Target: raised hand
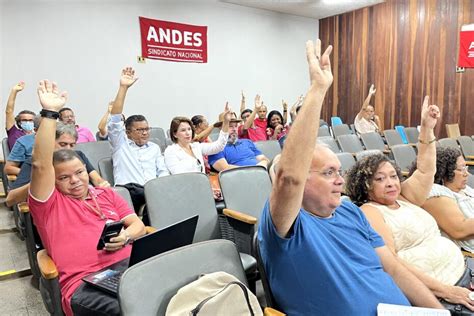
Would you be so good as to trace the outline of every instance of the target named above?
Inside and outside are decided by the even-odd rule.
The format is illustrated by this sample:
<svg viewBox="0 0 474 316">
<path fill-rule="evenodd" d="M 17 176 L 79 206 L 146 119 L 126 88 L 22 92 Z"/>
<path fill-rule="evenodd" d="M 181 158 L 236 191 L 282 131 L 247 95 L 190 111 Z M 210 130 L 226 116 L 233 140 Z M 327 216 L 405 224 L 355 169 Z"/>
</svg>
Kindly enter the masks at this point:
<svg viewBox="0 0 474 316">
<path fill-rule="evenodd" d="M 58 111 L 64 106 L 67 100 L 67 92 L 63 92 L 59 93 L 57 85 L 55 82 L 50 82 L 47 80 L 41 80 L 37 89 L 37 91 L 41 105 L 45 110 Z"/>
<path fill-rule="evenodd" d="M 374 85 L 373 83 L 369 89 L 369 95 L 375 95 L 376 91 L 375 87 L 374 89 Z"/>
<path fill-rule="evenodd" d="M 258 111 L 263 104 L 262 100 L 261 99 L 260 95 L 257 94 L 255 98 L 255 109 Z"/>
<path fill-rule="evenodd" d="M 224 110 L 224 122 L 226 123 L 230 122 L 230 121 L 232 117 L 232 112 L 229 106 L 228 102 L 226 102 Z"/>
<path fill-rule="evenodd" d="M 241 101 L 244 102 L 245 100 L 245 96 L 243 90 L 241 90 Z"/>
<path fill-rule="evenodd" d="M 308 41 L 306 44 L 306 49 L 307 59 L 309 66 L 311 85 L 318 88 L 323 89 L 325 93 L 332 83 L 333 79 L 330 60 L 330 56 L 333 46 L 329 45 L 321 57 L 321 42 L 318 38 L 314 44 L 313 41 Z"/>
<path fill-rule="evenodd" d="M 282 99 L 282 106 L 284 111 L 287 111 L 288 107 L 288 105 L 286 101 Z"/>
<path fill-rule="evenodd" d="M 120 80 L 120 84 L 121 86 L 130 87 L 138 80 L 138 77 L 135 77 L 135 72 L 132 67 L 127 67 L 122 70 L 122 74 Z"/>
<path fill-rule="evenodd" d="M 421 125 L 428 128 L 433 129 L 437 123 L 437 119 L 440 117 L 440 113 L 439 109 L 437 105 L 429 105 L 429 96 L 425 96 L 422 106 L 421 117 Z"/>
<path fill-rule="evenodd" d="M 25 82 L 23 81 L 21 81 L 17 83 L 12 89 L 14 91 L 19 92 L 23 90 L 25 86 Z"/>
</svg>

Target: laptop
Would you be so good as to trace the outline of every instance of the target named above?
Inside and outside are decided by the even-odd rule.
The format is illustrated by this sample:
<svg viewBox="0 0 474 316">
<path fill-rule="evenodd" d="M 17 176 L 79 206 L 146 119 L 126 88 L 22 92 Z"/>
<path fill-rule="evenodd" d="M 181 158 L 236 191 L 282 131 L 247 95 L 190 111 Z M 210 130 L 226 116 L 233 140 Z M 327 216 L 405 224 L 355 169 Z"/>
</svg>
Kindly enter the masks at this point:
<svg viewBox="0 0 474 316">
<path fill-rule="evenodd" d="M 132 245 L 132 249 L 130 257 L 115 263 L 96 272 L 90 274 L 82 278 L 83 281 L 92 286 L 115 296 L 117 296 L 119 282 L 122 275 L 126 269 L 144 260 L 167 251 L 191 244 L 193 241 L 198 219 L 198 215 L 189 218 L 152 233 L 143 236 L 135 240 Z"/>
</svg>

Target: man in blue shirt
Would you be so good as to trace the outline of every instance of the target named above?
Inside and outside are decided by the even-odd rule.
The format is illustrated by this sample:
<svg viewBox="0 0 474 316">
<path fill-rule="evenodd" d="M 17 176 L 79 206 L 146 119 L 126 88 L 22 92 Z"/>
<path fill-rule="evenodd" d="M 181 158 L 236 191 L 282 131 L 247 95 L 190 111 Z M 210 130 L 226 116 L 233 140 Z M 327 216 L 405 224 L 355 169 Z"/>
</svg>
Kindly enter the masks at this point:
<svg viewBox="0 0 474 316">
<path fill-rule="evenodd" d="M 290 315 L 376 315 L 377 305 L 383 303 L 402 305 L 413 305 L 438 308 L 442 306 L 428 288 L 403 266 L 384 244 L 383 240 L 370 226 L 360 209 L 351 203 L 340 201 L 344 181 L 339 170 L 341 166 L 336 156 L 327 148 L 315 146 L 323 99 L 332 82 L 332 75 L 329 57 L 332 47 L 328 47 L 321 57 L 320 40 L 315 43 L 308 42 L 306 46 L 311 80 L 311 85 L 297 119 L 292 126 L 280 159 L 274 167 L 273 189 L 260 220 L 258 237 L 261 254 L 269 282 L 279 309 Z"/>
<path fill-rule="evenodd" d="M 209 165 L 218 171 L 222 171 L 240 166 L 247 166 L 260 165 L 266 168 L 270 160 L 262 154 L 260 150 L 257 149 L 253 142 L 247 139 L 238 139 L 238 123 L 241 121 L 237 119 L 232 119 L 229 124 L 229 133 L 228 142 L 223 151 L 217 154 L 208 156 Z"/>
</svg>

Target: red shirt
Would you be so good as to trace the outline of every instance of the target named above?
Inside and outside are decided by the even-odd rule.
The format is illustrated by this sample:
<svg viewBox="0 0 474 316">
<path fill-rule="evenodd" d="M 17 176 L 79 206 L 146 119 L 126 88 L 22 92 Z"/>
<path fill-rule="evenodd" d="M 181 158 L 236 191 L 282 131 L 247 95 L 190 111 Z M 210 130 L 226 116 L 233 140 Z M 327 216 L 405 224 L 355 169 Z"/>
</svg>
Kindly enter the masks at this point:
<svg viewBox="0 0 474 316">
<path fill-rule="evenodd" d="M 59 272 L 59 281 L 61 289 L 63 309 L 67 316 L 72 315 L 70 300 L 74 292 L 82 283 L 81 279 L 85 276 L 130 256 L 131 248 L 127 246 L 120 250 L 113 252 L 102 250 L 97 250 L 97 244 L 105 224 L 106 220 L 117 221 L 135 213 L 128 205 L 126 201 L 110 188 L 94 188 L 90 186 L 88 198 L 84 201 L 67 196 L 61 193 L 55 188 L 46 201 L 39 201 L 29 194 L 28 202 L 31 214 L 44 246 L 55 263 Z M 96 205 L 90 195 L 95 197 L 100 210 L 107 219 L 102 219 L 86 205 Z"/>
<path fill-rule="evenodd" d="M 259 120 L 261 119 L 257 118 L 254 121 L 254 127 L 250 127 L 249 129 L 245 130 L 243 130 L 243 125 L 239 126 L 238 133 L 239 138 L 248 139 L 249 139 L 254 142 L 259 141 L 263 141 L 267 140 L 266 127 L 267 129 L 267 119 Z"/>
</svg>

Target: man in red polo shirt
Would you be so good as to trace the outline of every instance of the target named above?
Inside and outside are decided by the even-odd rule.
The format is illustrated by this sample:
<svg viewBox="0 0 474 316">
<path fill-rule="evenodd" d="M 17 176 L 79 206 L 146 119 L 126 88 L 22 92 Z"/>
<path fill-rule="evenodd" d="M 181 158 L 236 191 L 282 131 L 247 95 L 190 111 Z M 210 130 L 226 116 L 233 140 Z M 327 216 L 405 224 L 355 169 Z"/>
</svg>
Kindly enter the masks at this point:
<svg viewBox="0 0 474 316">
<path fill-rule="evenodd" d="M 242 139 L 249 139 L 254 142 L 257 141 L 263 141 L 267 140 L 266 127 L 267 129 L 267 118 L 266 120 L 267 109 L 261 100 L 260 96 L 256 94 L 255 101 L 255 106 L 253 111 L 249 109 L 245 109 L 245 99 L 242 93 L 241 110 L 241 117 L 245 123 L 241 125 L 240 124 L 238 132 L 238 137 Z"/>
<path fill-rule="evenodd" d="M 34 221 L 46 250 L 56 264 L 59 272 L 59 281 L 61 289 L 63 309 L 66 315 L 89 315 L 93 314 L 120 315 L 120 310 L 117 299 L 105 293 L 92 289 L 82 282 L 80 278 L 130 256 L 129 242 L 145 233 L 145 228 L 142 222 L 124 200 L 110 188 L 94 188 L 89 185 L 89 177 L 84 164 L 74 151 L 65 149 L 55 151 L 55 135 L 58 112 L 64 105 L 67 97 L 66 93 L 59 94 L 56 84 L 43 79 L 37 89 L 42 109 L 41 114 L 43 118 L 36 135 L 36 142 L 32 160 L 32 173 L 28 203 Z M 96 250 L 97 244 L 106 222 L 123 220 L 124 228 L 119 235 L 106 244 L 104 250 Z"/>
</svg>

